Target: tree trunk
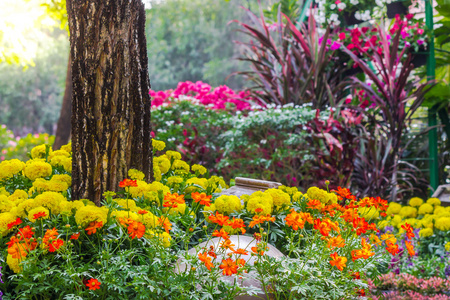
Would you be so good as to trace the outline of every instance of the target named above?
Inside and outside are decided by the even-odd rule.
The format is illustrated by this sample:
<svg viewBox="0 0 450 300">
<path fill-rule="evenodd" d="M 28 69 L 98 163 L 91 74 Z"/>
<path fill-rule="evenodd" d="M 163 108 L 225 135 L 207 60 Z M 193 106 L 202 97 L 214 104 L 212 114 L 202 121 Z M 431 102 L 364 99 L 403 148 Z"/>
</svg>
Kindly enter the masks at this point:
<svg viewBox="0 0 450 300">
<path fill-rule="evenodd" d="M 104 191 L 117 191 L 119 182 L 127 177 L 127 171 L 131 168 L 138 169 L 144 173 L 147 180 L 152 180 L 152 152 L 151 139 L 149 81 L 145 31 L 145 9 L 141 0 L 88 0 L 82 1 L 66 0 L 69 24 L 72 61 L 73 94 L 72 103 L 72 143 L 73 159 L 72 182 L 72 199 L 88 198 L 99 205 Z"/>
<path fill-rule="evenodd" d="M 65 89 L 60 115 L 57 126 L 53 148 L 55 150 L 59 149 L 63 145 L 67 144 L 70 138 L 71 130 L 71 125 L 72 103 L 72 91 L 73 93 L 72 84 L 72 70 L 71 66 L 72 62 L 71 59 L 71 55 L 69 54 L 68 64 L 67 71 Z"/>
</svg>

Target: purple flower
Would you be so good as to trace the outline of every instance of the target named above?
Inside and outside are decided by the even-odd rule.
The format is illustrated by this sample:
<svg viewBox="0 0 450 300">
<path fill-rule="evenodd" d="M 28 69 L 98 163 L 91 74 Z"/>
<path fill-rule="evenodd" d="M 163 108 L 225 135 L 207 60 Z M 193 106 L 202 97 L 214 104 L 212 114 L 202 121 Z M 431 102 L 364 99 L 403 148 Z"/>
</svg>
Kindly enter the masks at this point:
<svg viewBox="0 0 450 300">
<path fill-rule="evenodd" d="M 444 271 L 445 275 L 445 276 L 449 277 L 450 275 L 450 265 L 447 265 Z"/>
<path fill-rule="evenodd" d="M 420 39 L 418 41 L 417 39 L 417 44 L 420 45 L 424 44 L 424 41 Z"/>
<path fill-rule="evenodd" d="M 330 48 L 330 49 L 334 51 L 335 50 L 339 49 L 341 46 L 341 44 L 339 42 L 335 41 L 334 41 Z"/>
</svg>

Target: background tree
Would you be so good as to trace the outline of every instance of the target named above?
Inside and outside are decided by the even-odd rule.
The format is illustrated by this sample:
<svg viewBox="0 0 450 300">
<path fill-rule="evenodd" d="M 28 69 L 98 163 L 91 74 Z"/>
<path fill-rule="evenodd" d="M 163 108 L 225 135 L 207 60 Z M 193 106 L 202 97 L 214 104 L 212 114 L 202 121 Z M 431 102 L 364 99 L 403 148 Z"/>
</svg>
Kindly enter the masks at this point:
<svg viewBox="0 0 450 300">
<path fill-rule="evenodd" d="M 152 180 L 152 151 L 150 131 L 150 100 L 149 93 L 150 85 L 147 65 L 148 61 L 146 49 L 144 4 L 139 0 L 98 0 L 76 1 L 71 0 L 67 2 L 72 62 L 73 97 L 72 102 L 72 147 L 73 153 L 72 188 L 72 199 L 88 198 L 99 205 L 103 192 L 110 190 L 117 190 L 119 182 L 127 177 L 128 168 L 135 168 L 144 172 L 147 180 Z"/>
</svg>

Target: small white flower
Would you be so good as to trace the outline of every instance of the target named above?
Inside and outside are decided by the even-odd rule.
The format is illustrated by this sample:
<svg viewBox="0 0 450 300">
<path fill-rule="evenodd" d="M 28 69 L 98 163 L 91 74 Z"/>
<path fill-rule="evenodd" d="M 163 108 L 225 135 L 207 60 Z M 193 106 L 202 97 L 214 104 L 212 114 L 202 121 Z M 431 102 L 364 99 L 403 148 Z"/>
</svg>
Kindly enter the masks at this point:
<svg viewBox="0 0 450 300">
<path fill-rule="evenodd" d="M 337 5 L 338 9 L 343 10 L 346 8 L 346 4 L 341 2 L 342 3 L 340 3 Z"/>
<path fill-rule="evenodd" d="M 260 143 L 261 144 L 266 144 L 267 140 L 263 139 L 265 140 L 261 140 Z"/>
<path fill-rule="evenodd" d="M 338 15 L 334 13 L 332 15 L 331 13 L 330 20 L 330 21 L 334 22 L 332 21 L 337 21 L 338 19 Z"/>
<path fill-rule="evenodd" d="M 336 4 L 331 4 L 330 7 L 330 9 L 335 9 L 336 8 Z"/>
<path fill-rule="evenodd" d="M 358 0 L 350 0 L 350 2 L 352 5 L 356 5 L 360 3 L 359 2 Z"/>
<path fill-rule="evenodd" d="M 355 17 L 357 20 L 361 20 L 362 19 L 361 15 L 362 14 L 358 11 L 355 12 Z"/>
</svg>

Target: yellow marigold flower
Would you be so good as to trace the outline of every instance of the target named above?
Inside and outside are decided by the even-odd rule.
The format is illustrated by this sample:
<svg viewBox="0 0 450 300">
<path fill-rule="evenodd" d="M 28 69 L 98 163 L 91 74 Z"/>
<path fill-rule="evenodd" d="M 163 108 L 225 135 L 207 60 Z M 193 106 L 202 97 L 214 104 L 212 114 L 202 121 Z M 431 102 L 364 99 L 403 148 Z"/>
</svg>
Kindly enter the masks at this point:
<svg viewBox="0 0 450 300">
<path fill-rule="evenodd" d="M 418 213 L 422 215 L 433 213 L 434 208 L 433 207 L 432 205 L 428 203 L 426 203 L 422 204 L 419 208 Z"/>
<path fill-rule="evenodd" d="M 440 210 L 437 215 L 439 219 L 440 218 L 445 217 L 450 217 L 450 212 L 448 212 L 448 211 L 444 209 L 445 210 Z"/>
<path fill-rule="evenodd" d="M 26 191 L 19 189 L 18 189 L 14 191 L 14 193 L 9 196 L 8 199 L 9 200 L 13 202 L 16 202 L 20 200 L 21 199 L 28 199 L 28 195 Z"/>
<path fill-rule="evenodd" d="M 159 167 L 155 165 L 153 165 L 153 173 L 154 179 L 157 183 L 158 182 L 162 180 L 162 175 L 161 171 Z"/>
<path fill-rule="evenodd" d="M 293 202 L 300 202 L 305 195 L 302 192 L 298 191 L 296 192 L 292 195 L 292 198 Z"/>
<path fill-rule="evenodd" d="M 1 187 L 0 190 L 0 195 L 10 196 L 9 195 L 11 194 L 7 191 L 6 191 L 5 187 Z M 1 179 L 1 175 L 0 177 Z"/>
<path fill-rule="evenodd" d="M 310 199 L 313 199 L 318 200 L 325 204 L 328 203 L 329 198 L 328 197 L 328 192 L 319 188 L 314 186 L 315 187 L 311 187 L 307 190 L 307 194 Z"/>
<path fill-rule="evenodd" d="M 38 192 L 39 193 L 46 191 L 50 191 L 50 186 L 49 188 L 50 181 L 47 180 L 42 178 L 37 178 L 34 182 L 33 180 L 33 185 L 34 191 Z"/>
<path fill-rule="evenodd" d="M 142 196 L 147 192 L 148 192 L 148 185 L 145 181 L 139 180 L 137 180 L 136 183 L 137 183 L 137 187 L 129 187 L 129 192 L 133 198 L 141 197 Z"/>
<path fill-rule="evenodd" d="M 26 164 L 24 171 L 24 175 L 28 178 L 33 181 L 37 178 L 50 176 L 52 173 L 52 166 L 48 163 L 42 160 L 35 159 L 33 160 L 29 160 Z"/>
<path fill-rule="evenodd" d="M 225 182 L 222 177 L 215 176 L 211 176 L 208 180 L 208 188 L 210 188 L 211 189 L 213 193 L 220 193 L 222 189 L 227 188 L 228 188 L 228 186 Z"/>
<path fill-rule="evenodd" d="M 396 226 L 402 221 L 402 217 L 399 215 L 393 215 L 395 216 L 391 219 L 391 223 L 394 227 Z"/>
<path fill-rule="evenodd" d="M 136 202 L 134 200 L 128 199 L 122 199 L 118 198 L 113 200 L 121 207 L 125 210 L 136 211 L 140 209 L 136 206 Z"/>
<path fill-rule="evenodd" d="M 153 158 L 153 164 L 159 168 L 162 174 L 164 174 L 168 172 L 171 166 L 171 163 L 169 159 L 165 156 L 159 156 Z"/>
<path fill-rule="evenodd" d="M 288 187 L 284 185 L 280 185 L 282 186 L 278 186 L 278 190 L 279 189 L 283 191 L 289 195 L 292 196 L 296 193 L 299 192 L 297 187 Z"/>
<path fill-rule="evenodd" d="M 445 248 L 447 252 L 450 251 L 450 242 L 448 242 L 445 244 Z"/>
<path fill-rule="evenodd" d="M 204 166 L 197 164 L 193 164 L 191 168 L 193 172 L 198 173 L 200 175 L 204 175 L 207 171 L 207 170 Z"/>
<path fill-rule="evenodd" d="M 286 193 L 281 190 L 277 189 L 267 189 L 264 193 L 269 195 L 271 196 L 273 201 L 273 205 L 277 210 L 282 208 L 284 205 L 285 209 L 291 205 L 290 196 Z"/>
<path fill-rule="evenodd" d="M 242 210 L 241 200 L 236 196 L 232 195 L 222 195 L 216 199 L 214 203 L 216 208 L 219 213 L 225 214 L 229 214 L 233 212 L 238 212 Z"/>
<path fill-rule="evenodd" d="M 65 151 L 69 153 L 70 155 L 72 152 L 72 145 L 70 141 L 68 144 L 62 146 L 60 149 Z"/>
<path fill-rule="evenodd" d="M 7 259 L 6 261 L 10 269 L 16 274 L 21 272 L 22 271 L 22 267 L 20 265 L 20 260 L 17 258 L 13 258 L 11 254 L 9 254 L 7 255 Z"/>
<path fill-rule="evenodd" d="M 18 207 L 18 211 L 17 212 L 19 217 L 26 217 L 29 210 L 30 210 L 36 207 L 41 206 L 40 204 L 36 203 L 35 199 L 29 199 L 24 201 L 17 206 Z"/>
<path fill-rule="evenodd" d="M 48 187 L 48 191 L 59 192 L 66 192 L 69 187 L 69 185 L 65 182 L 64 181 L 50 180 L 49 183 Z"/>
<path fill-rule="evenodd" d="M 178 159 L 173 161 L 171 168 L 173 170 L 177 173 L 180 173 L 176 171 L 180 171 L 182 173 L 189 173 L 190 169 L 189 165 L 184 161 Z"/>
<path fill-rule="evenodd" d="M 58 150 L 54 151 L 50 154 L 49 155 L 48 160 L 51 161 L 51 159 L 52 159 L 57 156 L 60 156 L 68 158 L 70 157 L 70 153 L 66 151 L 61 149 L 62 150 Z"/>
<path fill-rule="evenodd" d="M 172 238 L 171 237 L 167 232 L 157 233 L 156 233 L 152 230 L 147 230 L 145 236 L 150 239 L 158 238 L 156 239 L 166 248 L 170 247 Z"/>
<path fill-rule="evenodd" d="M 107 216 L 108 210 L 106 207 L 88 206 L 84 206 L 79 208 L 75 214 L 75 220 L 77 224 L 82 226 L 86 226 L 91 222 L 95 221 L 102 222 L 103 225 L 105 225 L 107 221 Z"/>
<path fill-rule="evenodd" d="M 152 183 L 147 185 L 147 191 L 152 191 L 157 193 L 160 191 L 162 191 L 163 195 L 165 195 L 171 191 L 169 187 L 159 182 L 152 182 Z"/>
<path fill-rule="evenodd" d="M 33 209 L 31 209 L 28 213 L 28 217 L 27 215 L 28 220 L 35 224 L 36 220 L 34 217 L 35 214 L 40 213 L 45 213 L 46 216 L 42 217 L 44 219 L 48 219 L 50 214 L 48 209 L 47 209 L 44 207 L 40 206 Z"/>
<path fill-rule="evenodd" d="M 378 227 L 379 229 L 383 229 L 388 226 L 390 225 L 388 220 L 383 220 L 378 223 Z"/>
<path fill-rule="evenodd" d="M 176 151 L 167 150 L 165 154 L 168 158 L 168 159 L 172 161 L 173 160 L 181 160 L 182 156 L 180 155 L 182 154 Z"/>
<path fill-rule="evenodd" d="M 56 174 L 52 176 L 51 181 L 58 182 L 63 182 L 67 183 L 68 186 L 71 186 L 72 182 L 72 179 L 70 175 L 66 174 Z"/>
<path fill-rule="evenodd" d="M 16 220 L 16 216 L 8 212 L 4 212 L 6 213 L 0 213 L 0 233 L 2 236 L 6 236 L 11 230 L 6 226 L 10 223 L 11 223 Z"/>
<path fill-rule="evenodd" d="M 429 237 L 433 235 L 433 229 L 429 228 L 424 228 L 419 231 L 419 236 L 422 237 Z"/>
<path fill-rule="evenodd" d="M 164 149 L 166 146 L 165 142 L 153 139 L 152 140 L 152 144 L 153 150 L 160 151 L 164 150 Z"/>
<path fill-rule="evenodd" d="M 14 202 L 9 200 L 7 196 L 3 195 L 0 195 L 0 212 L 9 212 L 12 208 L 16 206 Z"/>
<path fill-rule="evenodd" d="M 144 214 L 139 217 L 139 219 L 146 227 L 147 228 L 155 228 L 157 225 L 158 227 L 158 217 L 157 217 L 153 214 L 151 212 L 147 212 L 149 213 Z"/>
<path fill-rule="evenodd" d="M 15 175 L 19 174 L 24 168 L 25 167 L 25 163 L 17 159 L 14 159 L 10 160 L 6 160 L 0 163 L 0 180 L 1 180 L 12 177 Z M 3 192 L 2 193 L 6 193 L 6 190 Z"/>
<path fill-rule="evenodd" d="M 56 215 L 60 213 L 60 202 L 67 200 L 62 194 L 55 192 L 45 192 L 35 197 L 34 201 L 37 207 L 38 206 L 43 206 L 50 210 L 51 213 Z"/>
<path fill-rule="evenodd" d="M 435 206 L 439 206 L 441 205 L 441 201 L 437 198 L 429 198 L 427 201 L 427 203 L 432 205 Z"/>
<path fill-rule="evenodd" d="M 402 205 L 398 203 L 394 202 L 390 202 L 388 208 L 386 212 L 387 215 L 398 214 L 399 214 L 400 210 L 402 209 Z"/>
<path fill-rule="evenodd" d="M 76 200 L 71 202 L 72 209 L 76 209 L 74 210 L 76 211 L 82 207 L 85 207 L 86 206 L 84 202 L 80 200 Z"/>
<path fill-rule="evenodd" d="M 440 218 L 435 221 L 435 228 L 442 231 L 446 231 L 450 230 L 450 218 L 448 217 L 442 217 L 444 218 Z"/>
<path fill-rule="evenodd" d="M 406 206 L 402 207 L 399 213 L 402 217 L 409 218 L 407 217 L 414 218 L 417 216 L 417 209 L 413 207 L 409 206 Z"/>
<path fill-rule="evenodd" d="M 35 147 L 31 149 L 31 155 L 32 159 L 45 159 L 46 153 L 46 148 L 49 147 L 49 155 L 53 152 L 51 146 L 43 144 Z"/>
<path fill-rule="evenodd" d="M 173 185 L 182 183 L 183 182 L 183 178 L 179 176 L 170 176 L 167 180 L 167 184 L 169 185 Z"/>
<path fill-rule="evenodd" d="M 441 206 L 435 206 L 434 210 L 434 214 L 437 215 L 441 212 L 446 210 L 445 209 L 445 208 Z"/>
<path fill-rule="evenodd" d="M 176 207 L 166 208 L 163 209 L 163 211 L 169 211 L 169 214 L 172 215 L 177 215 L 177 214 L 181 215 L 185 214 L 187 205 L 183 203 L 181 204 L 176 204 Z"/>
<path fill-rule="evenodd" d="M 186 186 L 184 193 L 186 194 L 190 194 L 193 192 L 199 191 L 201 189 L 200 188 L 196 186 L 199 186 L 205 190 L 207 189 L 208 185 L 208 180 L 205 178 L 200 178 L 194 177 L 187 180 L 186 181 L 187 188 Z"/>
<path fill-rule="evenodd" d="M 139 219 L 139 215 L 136 214 L 136 213 L 123 210 L 115 210 L 111 212 L 111 217 L 115 218 L 116 220 L 120 222 L 120 219 L 131 219 L 135 221 L 140 221 Z"/>
<path fill-rule="evenodd" d="M 358 210 L 359 215 L 369 221 L 369 220 L 373 220 L 378 219 L 379 215 L 380 215 L 377 209 L 373 206 L 371 207 L 359 207 Z"/>
<path fill-rule="evenodd" d="M 262 193 L 261 194 L 263 195 L 259 196 L 251 196 L 246 203 L 247 210 L 253 214 L 263 215 L 265 216 L 269 214 L 270 215 L 272 214 L 273 208 L 273 198 L 269 195 Z"/>
<path fill-rule="evenodd" d="M 71 200 L 70 202 L 66 200 L 65 201 L 61 201 L 59 206 L 60 214 L 66 216 L 72 216 L 73 214 L 72 210 L 73 208 L 73 203 Z"/>
<path fill-rule="evenodd" d="M 418 207 L 422 205 L 424 201 L 422 201 L 424 200 L 418 197 L 414 197 L 409 200 L 409 205 L 413 207 Z"/>
<path fill-rule="evenodd" d="M 136 169 L 130 169 L 128 172 L 128 177 L 133 180 L 144 180 L 145 176 L 144 173 Z"/>
</svg>

